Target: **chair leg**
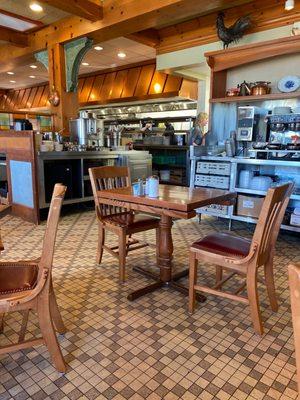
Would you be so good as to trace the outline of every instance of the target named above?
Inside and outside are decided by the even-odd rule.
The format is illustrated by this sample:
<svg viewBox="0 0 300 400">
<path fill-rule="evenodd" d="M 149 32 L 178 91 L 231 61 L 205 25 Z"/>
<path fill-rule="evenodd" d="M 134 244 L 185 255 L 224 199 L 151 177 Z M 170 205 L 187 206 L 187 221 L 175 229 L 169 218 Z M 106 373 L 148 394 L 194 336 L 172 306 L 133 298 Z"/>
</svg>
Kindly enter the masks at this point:
<svg viewBox="0 0 300 400">
<path fill-rule="evenodd" d="M 3 313 L 4 314 L 0 314 L 0 334 L 3 333 L 4 329 L 4 318 L 5 314 Z"/>
<path fill-rule="evenodd" d="M 23 318 L 21 328 L 19 335 L 18 341 L 19 343 L 24 342 L 26 333 L 30 310 L 29 309 L 24 311 L 23 312 Z"/>
<path fill-rule="evenodd" d="M 66 365 L 58 342 L 52 321 L 50 311 L 50 305 L 48 301 L 43 300 L 38 302 L 37 313 L 38 317 L 41 331 L 42 335 L 47 347 L 52 360 L 57 370 L 62 373 L 66 372 Z"/>
<path fill-rule="evenodd" d="M 126 257 L 127 249 L 126 244 L 126 233 L 125 231 L 121 231 L 119 234 L 119 278 L 120 282 L 125 282 L 125 273 Z"/>
<path fill-rule="evenodd" d="M 276 296 L 275 284 L 274 280 L 273 263 L 272 259 L 265 264 L 264 269 L 265 275 L 265 279 L 267 291 L 269 297 L 271 308 L 274 312 L 278 312 L 278 304 Z"/>
<path fill-rule="evenodd" d="M 216 266 L 216 284 L 222 280 L 223 278 L 223 268 L 220 266 Z M 220 286 L 219 288 L 221 291 L 222 287 L 222 286 Z"/>
<path fill-rule="evenodd" d="M 194 288 L 195 285 L 197 281 L 197 265 L 198 261 L 197 260 L 194 252 L 190 251 L 189 256 L 189 313 L 193 313 L 195 308 L 195 302 L 196 292 Z"/>
<path fill-rule="evenodd" d="M 58 306 L 52 284 L 51 283 L 50 297 L 49 302 L 50 300 L 50 310 L 53 322 L 56 329 L 59 334 L 63 334 L 67 332 L 67 330 L 62 319 Z"/>
<path fill-rule="evenodd" d="M 105 239 L 105 231 L 102 224 L 99 223 L 98 226 L 98 243 L 96 260 L 97 264 L 101 264 L 103 253 L 103 247 Z"/>
<path fill-rule="evenodd" d="M 258 294 L 257 281 L 257 270 L 255 270 L 255 273 L 251 273 L 251 275 L 248 271 L 247 278 L 247 291 L 250 309 L 251 318 L 252 320 L 255 332 L 262 336 L 263 332 L 263 328 L 260 309 L 259 302 Z"/>
</svg>

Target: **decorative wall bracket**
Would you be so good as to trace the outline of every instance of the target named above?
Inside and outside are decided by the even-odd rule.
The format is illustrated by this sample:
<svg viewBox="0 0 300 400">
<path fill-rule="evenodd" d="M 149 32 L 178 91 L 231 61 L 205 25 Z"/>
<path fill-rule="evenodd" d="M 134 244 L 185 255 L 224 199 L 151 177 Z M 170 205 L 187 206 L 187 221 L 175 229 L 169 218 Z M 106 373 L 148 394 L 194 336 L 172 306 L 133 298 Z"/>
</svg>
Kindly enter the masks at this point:
<svg viewBox="0 0 300 400">
<path fill-rule="evenodd" d="M 65 59 L 66 77 L 66 88 L 67 92 L 73 92 L 77 90 L 79 69 L 81 63 L 87 51 L 91 48 L 93 44 L 93 40 L 89 38 L 80 38 L 78 39 L 64 44 Z"/>
<path fill-rule="evenodd" d="M 39 62 L 40 62 L 44 65 L 47 70 L 49 69 L 49 62 L 48 51 L 46 50 L 44 50 L 34 54 L 35 59 Z"/>
</svg>

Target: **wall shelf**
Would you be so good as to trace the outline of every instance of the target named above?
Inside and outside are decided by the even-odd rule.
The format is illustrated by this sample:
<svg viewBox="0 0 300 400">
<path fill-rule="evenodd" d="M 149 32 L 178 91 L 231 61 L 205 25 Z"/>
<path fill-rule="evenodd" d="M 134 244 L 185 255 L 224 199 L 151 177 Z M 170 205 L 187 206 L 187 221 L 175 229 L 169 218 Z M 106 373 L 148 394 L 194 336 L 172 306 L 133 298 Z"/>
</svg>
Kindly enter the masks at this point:
<svg viewBox="0 0 300 400">
<path fill-rule="evenodd" d="M 270 100 L 279 100 L 296 98 L 300 98 L 300 91 L 296 91 L 298 92 L 290 93 L 274 93 L 265 95 L 255 96 L 231 96 L 220 98 L 214 98 L 210 99 L 211 104 L 212 103 L 231 103 L 235 102 L 239 103 L 256 102 Z"/>
</svg>

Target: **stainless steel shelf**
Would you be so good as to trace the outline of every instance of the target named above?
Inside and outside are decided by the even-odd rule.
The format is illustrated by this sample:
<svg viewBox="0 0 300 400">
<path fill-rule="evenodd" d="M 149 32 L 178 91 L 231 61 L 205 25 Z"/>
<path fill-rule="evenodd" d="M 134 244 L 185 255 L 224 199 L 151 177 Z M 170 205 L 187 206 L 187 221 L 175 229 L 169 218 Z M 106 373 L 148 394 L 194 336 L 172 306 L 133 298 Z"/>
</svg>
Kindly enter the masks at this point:
<svg viewBox="0 0 300 400">
<path fill-rule="evenodd" d="M 248 189 L 240 188 L 234 188 L 234 192 L 235 191 L 238 193 L 243 193 L 247 194 L 260 195 L 265 196 L 267 193 L 267 191 L 253 190 L 255 189 L 246 188 Z M 298 194 L 292 194 L 290 198 L 294 200 L 299 200 L 300 202 L 300 195 Z"/>
</svg>

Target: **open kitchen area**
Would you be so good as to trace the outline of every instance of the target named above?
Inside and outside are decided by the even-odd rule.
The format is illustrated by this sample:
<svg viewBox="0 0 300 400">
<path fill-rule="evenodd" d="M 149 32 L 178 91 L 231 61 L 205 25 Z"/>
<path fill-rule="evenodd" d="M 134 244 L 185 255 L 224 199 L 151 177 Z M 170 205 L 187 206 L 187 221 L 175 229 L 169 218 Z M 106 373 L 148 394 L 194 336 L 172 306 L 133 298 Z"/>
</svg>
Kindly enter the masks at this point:
<svg viewBox="0 0 300 400">
<path fill-rule="evenodd" d="M 136 0 L 69 0 L 0 0 L 0 400 L 51 399 L 218 400 L 300 400 L 300 2 L 295 0 L 236 0 L 232 1 L 152 0 L 144 4 Z"/>
</svg>

